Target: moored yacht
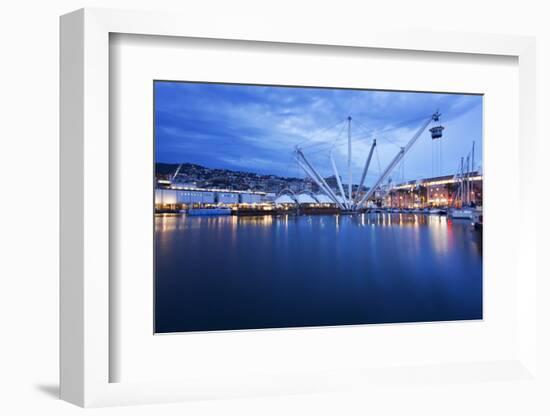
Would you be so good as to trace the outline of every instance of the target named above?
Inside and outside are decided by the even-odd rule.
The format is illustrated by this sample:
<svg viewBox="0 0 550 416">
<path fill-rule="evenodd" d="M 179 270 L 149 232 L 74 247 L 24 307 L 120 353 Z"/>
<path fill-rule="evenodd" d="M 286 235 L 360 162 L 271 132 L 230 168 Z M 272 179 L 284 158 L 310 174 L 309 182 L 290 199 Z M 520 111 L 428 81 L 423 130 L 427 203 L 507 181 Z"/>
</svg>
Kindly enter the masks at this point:
<svg viewBox="0 0 550 416">
<path fill-rule="evenodd" d="M 481 230 L 483 225 L 483 212 L 482 207 L 476 207 L 476 209 L 472 211 L 472 225 L 473 225 L 475 229 L 477 229 Z"/>
<path fill-rule="evenodd" d="M 474 213 L 474 209 L 470 207 L 463 207 L 461 208 L 453 208 L 449 209 L 448 214 L 448 216 L 454 219 L 472 219 L 473 213 Z"/>
</svg>

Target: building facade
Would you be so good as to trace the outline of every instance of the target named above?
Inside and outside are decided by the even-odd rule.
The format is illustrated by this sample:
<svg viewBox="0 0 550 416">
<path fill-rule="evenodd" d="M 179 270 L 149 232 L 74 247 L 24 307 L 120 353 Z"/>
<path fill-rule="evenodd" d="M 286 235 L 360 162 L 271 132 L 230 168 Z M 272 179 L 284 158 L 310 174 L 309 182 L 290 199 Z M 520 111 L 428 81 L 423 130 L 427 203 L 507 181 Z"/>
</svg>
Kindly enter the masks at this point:
<svg viewBox="0 0 550 416">
<path fill-rule="evenodd" d="M 159 211 L 173 211 L 195 207 L 230 206 L 257 204 L 263 202 L 266 193 L 256 192 L 234 191 L 210 189 L 188 188 L 172 188 L 167 187 L 155 189 L 155 209 Z"/>
<path fill-rule="evenodd" d="M 483 179 L 480 174 L 474 173 L 467 179 L 461 180 L 451 175 L 424 179 L 417 181 L 412 181 L 395 185 L 389 189 L 379 201 L 382 205 L 393 208 L 410 208 L 443 207 L 460 206 L 468 204 L 483 205 Z"/>
</svg>

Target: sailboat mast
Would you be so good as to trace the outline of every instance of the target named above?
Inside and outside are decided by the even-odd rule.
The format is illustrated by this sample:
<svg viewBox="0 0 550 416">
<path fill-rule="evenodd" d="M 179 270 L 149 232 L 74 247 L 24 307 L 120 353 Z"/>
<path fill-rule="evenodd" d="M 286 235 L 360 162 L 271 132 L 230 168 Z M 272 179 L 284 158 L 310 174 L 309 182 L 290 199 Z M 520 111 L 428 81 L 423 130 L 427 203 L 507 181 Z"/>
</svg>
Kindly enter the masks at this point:
<svg viewBox="0 0 550 416">
<path fill-rule="evenodd" d="M 465 158 L 461 157 L 460 180 L 460 186 L 459 190 L 460 194 L 460 207 L 461 205 L 461 208 L 464 203 L 464 159 Z"/>
<path fill-rule="evenodd" d="M 475 141 L 473 141 L 472 144 L 472 173 L 476 172 L 475 171 Z"/>
<path fill-rule="evenodd" d="M 466 204 L 469 205 L 470 201 L 470 155 L 467 156 L 466 167 L 466 171 L 467 169 L 466 176 Z"/>
<path fill-rule="evenodd" d="M 352 120 L 351 116 L 348 116 L 348 178 L 349 182 L 348 187 L 348 195 L 349 205 L 351 208 L 352 202 L 352 157 L 351 134 L 351 120 Z"/>
<path fill-rule="evenodd" d="M 471 176 L 475 175 L 475 141 L 473 141 L 472 144 L 472 174 Z M 475 203 L 475 197 L 472 196 L 473 190 L 474 192 L 473 181 L 470 186 L 471 186 L 470 193 L 471 191 L 471 201 Z"/>
</svg>

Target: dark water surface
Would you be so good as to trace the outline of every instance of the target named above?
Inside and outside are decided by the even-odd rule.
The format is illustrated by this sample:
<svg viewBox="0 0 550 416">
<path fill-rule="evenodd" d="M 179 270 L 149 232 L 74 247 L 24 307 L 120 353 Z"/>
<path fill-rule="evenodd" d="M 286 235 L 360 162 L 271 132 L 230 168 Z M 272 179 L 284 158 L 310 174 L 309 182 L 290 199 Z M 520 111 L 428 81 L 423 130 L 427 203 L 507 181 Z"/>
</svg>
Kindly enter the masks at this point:
<svg viewBox="0 0 550 416">
<path fill-rule="evenodd" d="M 355 216 L 319 216 L 195 217 L 160 215 L 155 217 L 155 332 L 171 332 L 403 322 L 482 319 L 482 261 L 481 232 L 472 229 L 468 220 L 450 220 L 445 217 L 409 214 L 367 214 Z"/>
</svg>

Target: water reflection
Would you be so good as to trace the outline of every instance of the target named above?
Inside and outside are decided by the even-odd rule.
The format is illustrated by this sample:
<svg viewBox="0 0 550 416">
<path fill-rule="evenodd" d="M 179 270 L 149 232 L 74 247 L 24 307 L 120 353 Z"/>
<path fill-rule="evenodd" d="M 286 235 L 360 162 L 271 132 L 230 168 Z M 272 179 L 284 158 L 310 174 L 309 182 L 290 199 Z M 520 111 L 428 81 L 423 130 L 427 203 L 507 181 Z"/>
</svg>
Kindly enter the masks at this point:
<svg viewBox="0 0 550 416">
<path fill-rule="evenodd" d="M 480 319 L 482 312 L 482 254 L 481 235 L 471 228 L 468 221 L 452 221 L 443 216 L 416 214 L 375 213 L 358 215 L 305 216 L 283 215 L 188 217 L 181 215 L 160 215 L 155 217 L 156 324 L 159 332 L 198 330 L 232 329 L 465 319 Z"/>
</svg>

